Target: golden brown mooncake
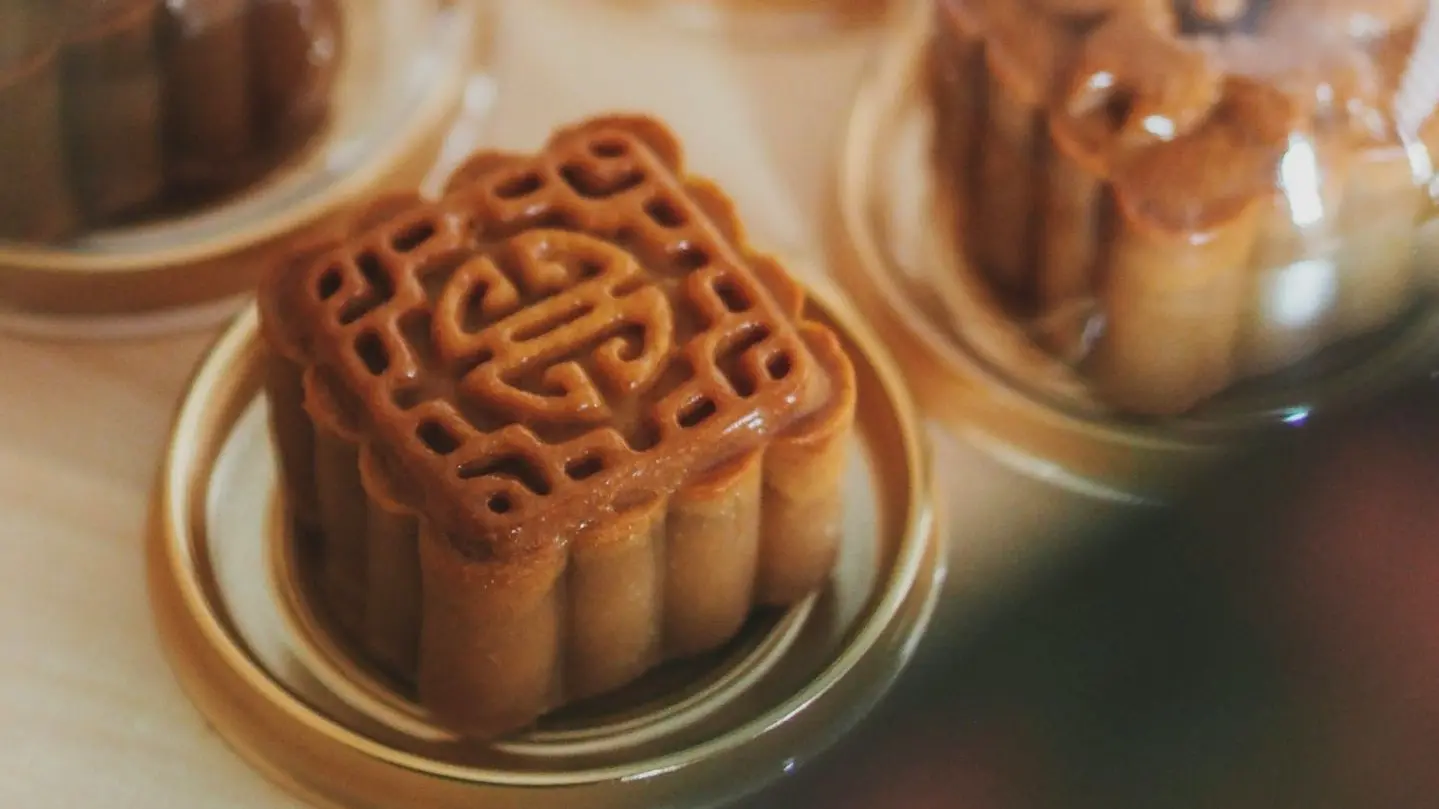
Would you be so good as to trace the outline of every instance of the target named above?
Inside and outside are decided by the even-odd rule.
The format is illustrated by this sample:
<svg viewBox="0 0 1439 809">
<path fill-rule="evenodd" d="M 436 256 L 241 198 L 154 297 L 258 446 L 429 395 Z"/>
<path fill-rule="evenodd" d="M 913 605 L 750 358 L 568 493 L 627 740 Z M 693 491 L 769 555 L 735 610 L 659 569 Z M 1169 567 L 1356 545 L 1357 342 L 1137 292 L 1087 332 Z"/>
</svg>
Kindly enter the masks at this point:
<svg viewBox="0 0 1439 809">
<path fill-rule="evenodd" d="M 955 197 L 965 220 L 958 225 L 967 260 L 1025 317 L 1044 317 L 1088 302 L 1102 317 L 1076 320 L 1047 338 L 1058 357 L 1082 356 L 1079 366 L 1102 400 L 1124 411 L 1152 414 L 1181 413 L 1244 377 L 1280 370 L 1339 339 L 1390 323 L 1413 289 L 1414 235 L 1425 211 L 1424 174 L 1412 163 L 1392 111 L 1427 4 L 1420 0 L 937 0 L 929 82 L 936 115 L 935 159 L 943 191 Z"/>
<path fill-rule="evenodd" d="M 267 391 L 291 512 L 323 537 L 318 592 L 337 623 L 375 663 L 416 684 L 419 699 L 438 720 L 464 733 L 487 736 L 525 726 L 550 709 L 625 685 L 664 660 L 714 649 L 733 637 L 756 606 L 792 604 L 824 584 L 832 567 L 841 530 L 841 479 L 856 401 L 854 371 L 833 332 L 802 317 L 803 293 L 775 261 L 749 249 L 730 202 L 714 184 L 684 174 L 679 144 L 662 124 L 643 117 L 604 117 L 559 130 L 535 155 L 477 153 L 454 174 L 440 200 L 390 196 L 371 205 L 336 243 L 305 250 L 271 274 L 259 293 L 263 327 L 273 355 Z"/>
</svg>

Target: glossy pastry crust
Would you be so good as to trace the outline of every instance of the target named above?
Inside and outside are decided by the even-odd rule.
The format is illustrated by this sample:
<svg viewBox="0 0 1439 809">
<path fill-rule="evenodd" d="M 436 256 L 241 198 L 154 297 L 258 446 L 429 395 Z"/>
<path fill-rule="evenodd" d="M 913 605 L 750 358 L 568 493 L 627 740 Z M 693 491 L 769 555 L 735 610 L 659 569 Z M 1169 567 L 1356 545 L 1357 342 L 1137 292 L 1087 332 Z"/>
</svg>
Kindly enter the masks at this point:
<svg viewBox="0 0 1439 809">
<path fill-rule="evenodd" d="M 1424 187 L 1433 170 L 1414 163 L 1415 121 L 1401 121 L 1396 109 L 1427 3 L 1414 0 L 937 0 L 931 83 L 937 117 L 935 155 L 944 190 L 959 201 L 961 239 L 970 260 L 1022 315 L 1049 318 L 1044 334 L 1057 355 L 1074 359 L 1105 401 L 1128 412 L 1181 413 L 1241 378 L 1284 368 L 1336 340 L 1386 324 L 1403 308 L 1412 288 L 1414 234 L 1429 205 Z M 1304 303 L 1292 290 L 1306 286 L 1330 290 Z"/>
<path fill-rule="evenodd" d="M 468 734 L 487 735 L 523 726 L 552 708 L 626 684 L 664 659 L 711 650 L 734 636 L 756 604 L 790 604 L 820 587 L 833 565 L 841 526 L 841 478 L 856 402 L 854 371 L 832 331 L 802 318 L 803 293 L 775 262 L 748 248 L 730 202 L 714 185 L 684 174 L 678 142 L 662 124 L 640 117 L 607 117 L 563 128 L 535 155 L 479 153 L 454 174 L 440 200 L 396 196 L 374 203 L 339 243 L 305 251 L 270 276 L 260 295 L 264 331 L 274 354 L 268 393 L 293 516 L 324 535 L 323 594 L 336 619 L 379 664 L 417 684 L 420 699 L 440 720 Z"/>
</svg>

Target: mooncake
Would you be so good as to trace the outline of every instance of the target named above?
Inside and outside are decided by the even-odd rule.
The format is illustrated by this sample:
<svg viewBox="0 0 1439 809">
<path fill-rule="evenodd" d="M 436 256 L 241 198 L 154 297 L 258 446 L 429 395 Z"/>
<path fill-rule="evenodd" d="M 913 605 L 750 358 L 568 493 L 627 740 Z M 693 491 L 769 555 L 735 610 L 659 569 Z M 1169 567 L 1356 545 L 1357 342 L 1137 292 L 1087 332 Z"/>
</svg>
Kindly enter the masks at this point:
<svg viewBox="0 0 1439 809">
<path fill-rule="evenodd" d="M 1288 368 L 1336 341 L 1389 324 L 1402 312 L 1414 287 L 1414 236 L 1427 210 L 1426 186 L 1434 169 L 1420 160 L 1395 110 L 1428 3 L 1410 0 L 937 0 L 928 80 L 936 117 L 934 153 L 940 188 L 964 214 L 955 243 L 1019 318 L 1039 318 L 1090 301 L 1095 318 L 1070 318 L 1068 330 L 1045 336 L 1056 356 L 1073 357 L 1101 400 L 1123 411 L 1160 415 L 1181 414 L 1242 379 Z"/>
<path fill-rule="evenodd" d="M 303 249 L 271 271 L 259 294 L 263 328 L 272 356 L 266 391 L 293 522 L 321 536 L 320 569 L 313 589 L 339 628 L 370 662 L 408 683 L 438 722 L 480 738 L 522 728 L 553 709 L 624 686 L 666 660 L 712 651 L 733 638 L 757 606 L 793 604 L 824 586 L 836 558 L 842 525 L 842 478 L 857 397 L 854 370 L 834 332 L 805 318 L 803 292 L 775 261 L 749 247 L 732 205 L 714 184 L 685 174 L 679 143 L 666 126 L 645 117 L 609 116 L 563 127 L 535 154 L 481 152 L 462 164 L 437 200 L 402 194 L 375 201 L 333 242 Z"/>
</svg>

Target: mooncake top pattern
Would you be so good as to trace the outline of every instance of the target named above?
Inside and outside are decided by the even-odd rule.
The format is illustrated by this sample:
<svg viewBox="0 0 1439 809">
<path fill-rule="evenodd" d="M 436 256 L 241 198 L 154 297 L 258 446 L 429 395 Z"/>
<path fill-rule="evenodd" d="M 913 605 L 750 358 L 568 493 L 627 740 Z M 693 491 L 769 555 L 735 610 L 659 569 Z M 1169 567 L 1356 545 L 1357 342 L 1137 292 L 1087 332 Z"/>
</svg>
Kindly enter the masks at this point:
<svg viewBox="0 0 1439 809">
<path fill-rule="evenodd" d="M 453 174 L 440 200 L 396 196 L 374 204 L 339 242 L 307 251 L 266 283 L 260 301 L 271 342 L 307 369 L 309 385 L 333 401 L 339 422 L 393 472 L 406 499 L 468 553 L 503 556 L 555 540 L 638 502 L 666 494 L 701 472 L 756 448 L 824 406 L 834 391 L 798 329 L 803 293 L 772 260 L 749 251 L 729 200 L 710 183 L 684 176 L 678 143 L 665 127 L 649 119 L 610 117 L 561 130 L 535 155 L 480 152 Z"/>
</svg>

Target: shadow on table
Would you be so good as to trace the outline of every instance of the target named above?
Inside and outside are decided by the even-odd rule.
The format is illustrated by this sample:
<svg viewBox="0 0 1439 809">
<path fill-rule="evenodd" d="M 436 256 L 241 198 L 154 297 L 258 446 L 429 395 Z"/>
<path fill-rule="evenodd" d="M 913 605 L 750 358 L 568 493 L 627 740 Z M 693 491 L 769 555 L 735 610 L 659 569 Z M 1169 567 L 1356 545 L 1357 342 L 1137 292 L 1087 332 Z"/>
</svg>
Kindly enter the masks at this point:
<svg viewBox="0 0 1439 809">
<path fill-rule="evenodd" d="M 1439 603 L 1439 388 L 1427 384 L 1355 413 L 1280 436 L 1206 479 L 1175 508 L 1136 516 L 1096 537 L 1095 552 L 996 606 L 978 632 L 928 646 L 889 699 L 846 743 L 746 805 L 851 809 L 994 809 L 1334 807 L 1433 807 L 1439 801 Z"/>
</svg>

